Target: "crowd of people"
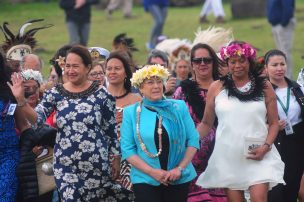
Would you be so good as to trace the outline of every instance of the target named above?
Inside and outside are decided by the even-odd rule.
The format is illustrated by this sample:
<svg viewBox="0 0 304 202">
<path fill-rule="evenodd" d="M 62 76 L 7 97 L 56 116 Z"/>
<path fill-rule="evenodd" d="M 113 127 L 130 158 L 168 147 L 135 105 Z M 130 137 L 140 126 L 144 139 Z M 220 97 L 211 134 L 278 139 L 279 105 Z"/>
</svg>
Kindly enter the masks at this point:
<svg viewBox="0 0 304 202">
<path fill-rule="evenodd" d="M 249 193 L 250 200 L 256 202 L 276 201 L 289 202 L 303 201 L 303 174 L 304 164 L 303 153 L 304 135 L 304 85 L 285 76 L 288 69 L 287 58 L 284 52 L 276 49 L 268 51 L 260 60 L 256 60 L 257 50 L 247 42 L 234 40 L 231 31 L 220 28 L 207 29 L 197 33 L 194 42 L 177 39 L 167 39 L 158 44 L 153 37 L 154 49 L 147 56 L 146 64 L 135 64 L 132 54 L 136 49 L 132 40 L 122 33 L 115 37 L 111 51 L 101 47 L 87 47 L 83 45 L 66 45 L 59 48 L 50 60 L 51 67 L 47 79 L 42 78 L 42 62 L 38 55 L 33 54 L 36 42 L 34 35 L 39 29 L 15 35 L 3 24 L 5 39 L 0 57 L 0 201 L 6 202 L 21 201 L 80 201 L 187 202 L 209 201 L 226 202 L 241 202 L 245 200 L 245 193 Z M 55 184 L 43 194 L 40 185 L 50 183 L 40 179 L 41 172 L 51 177 Z M 36 160 L 49 153 L 54 161 L 41 167 L 36 167 Z M 57 131 L 51 134 L 38 130 L 46 123 Z M 147 6 L 150 10 L 159 9 Z"/>
</svg>

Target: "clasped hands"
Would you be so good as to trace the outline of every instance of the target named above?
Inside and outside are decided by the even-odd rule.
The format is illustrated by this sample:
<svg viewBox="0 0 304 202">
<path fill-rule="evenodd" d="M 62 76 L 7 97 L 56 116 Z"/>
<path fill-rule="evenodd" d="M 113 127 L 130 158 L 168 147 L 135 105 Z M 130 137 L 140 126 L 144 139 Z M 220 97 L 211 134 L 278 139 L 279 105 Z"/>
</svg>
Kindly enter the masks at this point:
<svg viewBox="0 0 304 202">
<path fill-rule="evenodd" d="M 175 168 L 169 171 L 164 170 L 160 169 L 153 169 L 150 174 L 150 176 L 151 176 L 159 182 L 164 185 L 167 186 L 172 182 L 178 180 L 181 176 L 182 173 L 181 172 L 178 168 Z"/>
</svg>

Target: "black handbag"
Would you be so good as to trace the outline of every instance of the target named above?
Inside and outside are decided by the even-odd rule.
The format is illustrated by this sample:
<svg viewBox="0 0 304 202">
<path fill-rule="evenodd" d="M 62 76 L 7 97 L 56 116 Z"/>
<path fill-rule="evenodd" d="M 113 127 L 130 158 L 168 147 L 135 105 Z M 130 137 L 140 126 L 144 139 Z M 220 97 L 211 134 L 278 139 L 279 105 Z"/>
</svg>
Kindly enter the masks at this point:
<svg viewBox="0 0 304 202">
<path fill-rule="evenodd" d="M 48 145 L 52 147 L 54 146 L 57 133 L 57 129 L 49 125 L 44 123 L 44 124 L 39 125 L 35 131 L 38 138 L 39 139 L 38 144 L 41 145 Z"/>
</svg>

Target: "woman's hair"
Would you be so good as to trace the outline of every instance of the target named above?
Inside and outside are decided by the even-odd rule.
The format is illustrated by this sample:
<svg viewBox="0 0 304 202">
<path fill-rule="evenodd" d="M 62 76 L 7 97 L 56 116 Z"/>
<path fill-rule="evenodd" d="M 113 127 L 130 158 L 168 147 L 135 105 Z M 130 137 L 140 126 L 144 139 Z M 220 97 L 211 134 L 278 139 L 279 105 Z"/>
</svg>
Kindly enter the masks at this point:
<svg viewBox="0 0 304 202">
<path fill-rule="evenodd" d="M 252 74 L 253 71 L 257 71 L 259 69 L 255 66 L 258 66 L 255 64 L 257 64 L 255 60 L 250 57 L 247 58 L 247 59 L 249 62 L 249 70 Z M 247 44 L 243 41 L 239 41 L 235 40 L 235 41 L 230 42 L 228 46 L 235 44 L 238 45 L 242 46 L 243 44 Z M 228 62 L 229 58 L 228 58 L 225 60 L 227 65 L 228 65 Z"/>
<path fill-rule="evenodd" d="M 130 79 L 132 78 L 132 73 L 130 65 L 130 61 L 128 56 L 125 52 L 119 51 L 114 51 L 113 53 L 112 51 L 106 61 L 106 65 L 104 66 L 107 66 L 108 61 L 114 58 L 120 60 L 122 62 L 126 75 L 126 77 L 124 83 L 124 88 L 128 91 L 126 92 L 131 92 L 131 83 Z"/>
<path fill-rule="evenodd" d="M 88 68 L 91 68 L 92 63 L 92 59 L 90 54 L 87 48 L 83 46 L 79 45 L 75 45 L 77 46 L 73 46 L 67 53 L 67 55 L 71 53 L 78 55 L 82 60 L 83 64 Z"/>
<path fill-rule="evenodd" d="M 192 61 L 194 57 L 196 50 L 201 49 L 206 49 L 209 53 L 209 54 L 213 60 L 212 67 L 212 76 L 214 80 L 220 79 L 219 78 L 219 66 L 222 65 L 223 61 L 219 59 L 215 52 L 210 46 L 206 44 L 199 43 L 192 47 L 190 55 L 191 63 L 192 66 Z"/>
<path fill-rule="evenodd" d="M 67 54 L 68 50 L 69 50 L 74 46 L 70 45 L 65 45 L 63 46 L 57 50 L 57 51 L 53 57 L 50 61 L 50 64 L 54 66 L 56 72 L 60 80 L 62 77 L 62 70 L 57 60 L 59 59 L 59 56 L 65 58 Z"/>
<path fill-rule="evenodd" d="M 276 49 L 272 49 L 274 50 L 269 50 L 264 56 L 264 63 L 267 65 L 269 61 L 270 57 L 277 56 L 283 56 L 286 61 L 286 57 L 285 53 L 280 50 Z"/>
<path fill-rule="evenodd" d="M 104 64 L 102 64 L 98 61 L 92 61 L 92 69 L 91 67 L 90 71 L 96 66 L 100 66 L 103 72 L 104 73 L 105 73 L 105 69 Z"/>
<path fill-rule="evenodd" d="M 16 100 L 15 99 L 8 85 L 6 83 L 10 81 L 10 79 L 12 72 L 11 68 L 9 67 L 7 63 L 4 55 L 0 52 L 0 99 L 4 101 L 12 100 Z"/>
<path fill-rule="evenodd" d="M 169 60 L 168 55 L 164 52 L 160 50 L 154 49 L 152 50 L 151 50 L 148 56 L 147 63 L 147 64 L 151 64 L 152 57 L 153 58 L 160 58 L 165 62 L 168 67 L 169 63 Z"/>
</svg>

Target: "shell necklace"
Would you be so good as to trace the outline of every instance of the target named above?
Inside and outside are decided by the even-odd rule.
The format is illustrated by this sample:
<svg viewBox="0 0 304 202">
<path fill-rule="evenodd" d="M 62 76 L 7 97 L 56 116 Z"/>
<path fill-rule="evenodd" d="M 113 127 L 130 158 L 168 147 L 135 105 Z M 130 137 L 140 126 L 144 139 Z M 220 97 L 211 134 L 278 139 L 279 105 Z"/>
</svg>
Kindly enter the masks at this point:
<svg viewBox="0 0 304 202">
<path fill-rule="evenodd" d="M 159 156 L 161 154 L 162 150 L 162 116 L 159 116 L 158 128 L 157 130 L 159 141 L 159 148 L 158 152 L 159 153 L 153 154 L 147 151 L 146 145 L 144 143 L 141 137 L 140 132 L 139 126 L 140 124 L 140 117 L 142 102 L 140 102 L 139 107 L 138 105 L 136 112 L 137 110 L 136 125 L 136 131 L 138 139 L 139 140 L 141 149 L 143 150 L 145 154 L 149 156 L 151 158 L 155 158 Z"/>
</svg>

